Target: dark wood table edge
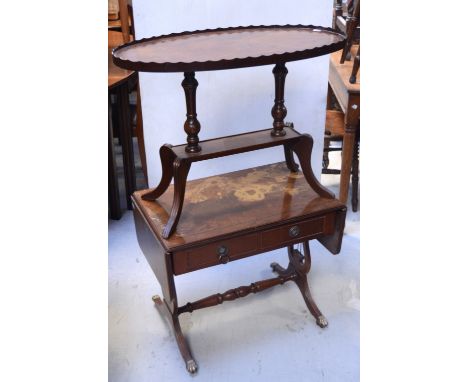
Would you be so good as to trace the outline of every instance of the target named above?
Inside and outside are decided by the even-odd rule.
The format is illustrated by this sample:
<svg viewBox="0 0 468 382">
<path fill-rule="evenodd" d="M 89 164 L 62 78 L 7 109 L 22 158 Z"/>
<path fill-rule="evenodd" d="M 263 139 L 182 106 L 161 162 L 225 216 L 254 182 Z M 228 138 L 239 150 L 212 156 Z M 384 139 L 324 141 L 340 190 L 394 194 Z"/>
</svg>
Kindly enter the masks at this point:
<svg viewBox="0 0 468 382">
<path fill-rule="evenodd" d="M 137 197 L 133 193 L 132 198 L 133 209 L 137 209 L 151 227 L 153 232 L 163 247 L 166 252 L 177 252 L 191 247 L 207 245 L 218 241 L 241 236 L 264 230 L 278 227 L 284 224 L 291 224 L 306 219 L 314 218 L 327 213 L 342 211 L 342 212 L 346 213 L 347 209 L 346 205 L 340 202 L 335 198 L 336 206 L 332 206 L 326 209 L 323 209 L 317 212 L 301 215 L 296 217 L 262 225 L 251 228 L 231 232 L 217 236 L 212 237 L 209 239 L 196 241 L 189 243 L 183 243 L 179 245 L 171 246 L 167 246 L 167 239 L 163 239 L 162 232 L 159 232 L 157 227 L 140 202 L 141 198 Z M 340 251 L 333 250 L 331 252 L 335 254 Z M 274 250 L 278 248 L 273 248 L 268 250 Z M 296 242 L 300 242 L 305 240 L 299 240 Z"/>
<path fill-rule="evenodd" d="M 312 25 L 304 25 L 300 24 L 294 25 L 287 24 L 285 25 L 272 25 L 244 26 L 188 31 L 150 37 L 137 40 L 121 45 L 113 50 L 112 55 L 114 64 L 118 66 L 126 69 L 144 72 L 190 72 L 232 69 L 275 64 L 281 62 L 288 62 L 311 58 L 331 53 L 339 50 L 343 48 L 346 42 L 344 34 L 332 28 Z M 313 48 L 300 51 L 288 52 L 270 55 L 263 55 L 256 57 L 249 57 L 200 62 L 196 61 L 188 63 L 179 62 L 177 63 L 160 63 L 125 60 L 116 56 L 119 50 L 123 49 L 129 46 L 148 41 L 153 41 L 164 38 L 197 34 L 221 31 L 252 29 L 267 29 L 270 28 L 302 28 L 313 29 L 334 34 L 341 37 L 342 41 Z"/>
</svg>

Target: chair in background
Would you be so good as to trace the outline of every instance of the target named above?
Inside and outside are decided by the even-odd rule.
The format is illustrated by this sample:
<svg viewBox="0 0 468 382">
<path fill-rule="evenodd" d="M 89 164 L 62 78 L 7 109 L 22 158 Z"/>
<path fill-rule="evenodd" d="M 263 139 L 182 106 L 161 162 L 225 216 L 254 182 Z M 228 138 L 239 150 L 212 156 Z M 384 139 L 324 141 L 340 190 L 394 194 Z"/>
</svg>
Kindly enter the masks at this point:
<svg viewBox="0 0 468 382">
<path fill-rule="evenodd" d="M 343 51 L 332 53 L 330 59 L 329 88 L 328 92 L 322 173 L 327 174 L 340 174 L 340 185 L 339 198 L 343 203 L 347 202 L 350 181 L 351 179 L 352 205 L 352 210 L 357 212 L 358 198 L 360 125 L 360 87 L 358 74 L 360 59 L 360 46 L 352 43 L 359 43 L 359 36 L 360 32 L 359 23 L 360 6 L 359 0 L 349 1 L 344 5 L 341 0 L 336 0 L 333 15 L 333 24 L 334 28 L 347 34 L 347 40 Z M 342 151 L 341 169 L 329 169 L 328 153 L 332 151 Z M 349 57 L 354 57 L 354 62 L 349 61 Z"/>
<path fill-rule="evenodd" d="M 134 27 L 133 8 L 128 2 L 128 0 L 114 0 L 114 2 L 118 2 L 118 12 L 114 11 L 114 15 L 109 14 L 109 18 L 113 16 L 114 20 L 109 20 L 109 30 L 121 31 L 123 38 L 123 43 L 127 43 L 134 39 L 135 34 Z M 138 73 L 136 76 L 137 79 L 134 86 L 130 91 L 136 91 L 135 98 L 136 100 L 132 108 L 134 111 L 132 120 L 134 128 L 133 133 L 137 137 L 139 154 L 146 183 L 148 182 L 146 156 L 145 149 L 143 125 L 140 94 Z"/>
<path fill-rule="evenodd" d="M 347 58 L 350 59 L 350 53 L 351 47 L 355 41 L 358 45 L 357 53 L 354 58 L 353 67 L 349 80 L 352 84 L 356 82 L 356 75 L 360 65 L 360 46 L 359 35 L 356 42 L 356 30 L 358 29 L 360 20 L 360 0 L 356 0 L 353 6 L 352 15 L 347 19 L 346 24 L 346 32 L 347 38 L 346 43 L 341 55 L 340 63 L 343 64 Z"/>
<path fill-rule="evenodd" d="M 111 108 L 110 141 L 113 146 L 113 137 L 117 137 L 122 148 L 122 153 L 125 184 L 126 203 L 128 210 L 132 208 L 130 197 L 135 190 L 147 186 L 147 171 L 140 96 L 139 88 L 138 73 L 124 70 L 115 66 L 112 61 L 111 50 L 120 45 L 133 40 L 133 29 L 132 8 L 126 5 L 126 0 L 119 0 L 119 11 L 114 10 L 113 14 L 109 13 L 108 52 L 108 77 L 109 107 Z M 121 215 L 118 185 L 117 167 L 114 159 L 109 159 L 109 196 L 110 218 L 119 219 Z M 143 172 L 144 179 L 137 177 L 138 172 L 135 167 L 135 158 L 133 146 L 133 136 L 137 137 L 139 155 Z M 117 179 L 111 181 L 111 177 Z"/>
<path fill-rule="evenodd" d="M 346 43 L 341 56 L 340 63 L 343 64 L 347 60 L 351 60 L 351 46 L 356 43 L 358 46 L 357 54 L 354 55 L 353 68 L 349 80 L 352 84 L 356 82 L 356 76 L 360 66 L 360 0 L 349 0 L 344 6 L 342 0 L 335 0 L 333 15 L 333 27 L 341 32 L 346 33 L 347 37 Z"/>
<path fill-rule="evenodd" d="M 322 174 L 341 174 L 341 169 L 329 169 L 329 159 L 328 152 L 342 151 L 343 138 L 345 133 L 345 114 L 340 110 L 327 110 L 326 115 L 324 149 L 322 167 Z M 354 145 L 351 172 L 351 199 L 353 212 L 357 212 L 358 200 L 359 168 L 359 146 L 360 142 L 359 135 L 359 126 L 358 126 Z"/>
</svg>

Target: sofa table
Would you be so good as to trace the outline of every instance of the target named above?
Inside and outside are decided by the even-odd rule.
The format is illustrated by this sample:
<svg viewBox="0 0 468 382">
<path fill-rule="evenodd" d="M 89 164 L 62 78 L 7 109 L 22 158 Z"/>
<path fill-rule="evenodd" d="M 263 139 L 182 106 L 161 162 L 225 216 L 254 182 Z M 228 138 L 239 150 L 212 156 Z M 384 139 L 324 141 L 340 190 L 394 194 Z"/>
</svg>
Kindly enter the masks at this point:
<svg viewBox="0 0 468 382">
<path fill-rule="evenodd" d="M 312 136 L 295 131 L 293 124 L 284 122 L 287 112 L 284 102 L 285 79 L 288 72 L 285 62 L 310 58 L 334 52 L 343 48 L 345 37 L 331 28 L 297 25 L 224 28 L 171 34 L 134 41 L 116 48 L 113 53 L 114 64 L 130 70 L 153 72 L 184 72 L 182 84 L 186 97 L 187 117 L 184 127 L 187 137 L 187 144 L 175 146 L 166 144 L 161 147 L 160 154 L 163 169 L 160 184 L 154 189 L 136 191 L 132 197 L 136 230 L 140 246 L 161 286 L 163 299 L 154 295 L 153 300 L 171 325 L 181 354 L 190 373 L 196 372 L 198 368 L 180 327 L 178 315 L 213 306 L 258 292 L 289 281 L 296 283 L 309 310 L 321 328 L 329 324 L 312 299 L 307 280 L 311 264 L 309 240 L 316 239 L 335 255 L 340 251 L 347 207 L 318 182 L 311 169 Z M 274 64 L 275 98 L 272 110 L 273 128 L 204 141 L 199 140 L 200 125 L 196 111 L 196 71 L 231 69 Z M 289 263 L 286 269 L 275 263 L 270 265 L 279 276 L 226 291 L 180 306 L 177 298 L 174 276 L 248 257 L 283 247 L 288 249 Z M 191 163 L 276 146 L 283 146 L 286 161 L 186 182 Z M 298 158 L 301 170 L 294 160 L 294 153 Z M 295 248 L 296 243 L 302 245 L 302 252 Z"/>
</svg>

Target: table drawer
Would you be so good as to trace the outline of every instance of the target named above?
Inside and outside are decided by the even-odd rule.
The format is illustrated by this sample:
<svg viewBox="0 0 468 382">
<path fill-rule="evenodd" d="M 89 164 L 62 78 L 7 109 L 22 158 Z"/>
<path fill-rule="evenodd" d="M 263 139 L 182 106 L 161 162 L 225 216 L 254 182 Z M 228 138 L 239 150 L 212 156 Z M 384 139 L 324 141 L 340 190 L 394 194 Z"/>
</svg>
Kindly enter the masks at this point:
<svg viewBox="0 0 468 382">
<path fill-rule="evenodd" d="M 230 261 L 245 257 L 258 249 L 258 233 L 254 233 L 243 236 L 218 241 L 196 248 L 174 253 L 173 260 L 174 274 L 180 274 L 207 267 L 220 264 L 225 264 Z"/>
<path fill-rule="evenodd" d="M 217 241 L 201 246 L 174 252 L 172 256 L 173 258 L 173 270 L 175 275 L 182 274 L 211 266 L 222 264 L 256 254 L 302 241 L 313 239 L 334 233 L 335 212 L 318 217 L 312 218 L 295 223 L 285 224 L 275 228 L 261 229 L 253 233 L 232 238 Z"/>
<path fill-rule="evenodd" d="M 322 234 L 327 234 L 332 232 L 334 219 L 334 214 L 326 215 L 300 222 L 285 225 L 262 232 L 260 239 L 262 249 L 272 248 L 298 241 L 308 238 L 315 237 Z"/>
</svg>

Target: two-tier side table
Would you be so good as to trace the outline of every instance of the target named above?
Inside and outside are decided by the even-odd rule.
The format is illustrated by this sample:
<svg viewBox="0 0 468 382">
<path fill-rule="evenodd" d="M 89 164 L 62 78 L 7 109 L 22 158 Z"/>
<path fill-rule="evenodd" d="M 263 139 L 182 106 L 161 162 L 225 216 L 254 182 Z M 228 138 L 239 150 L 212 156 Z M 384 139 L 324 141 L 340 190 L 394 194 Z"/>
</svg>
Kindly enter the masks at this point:
<svg viewBox="0 0 468 382">
<path fill-rule="evenodd" d="M 285 79 L 288 72 L 285 63 L 327 54 L 343 48 L 345 37 L 331 28 L 299 25 L 276 25 L 223 28 L 171 34 L 138 40 L 116 48 L 113 53 L 114 64 L 129 70 L 151 72 L 184 72 L 182 86 L 185 92 L 187 113 L 184 128 L 187 135 L 187 144 L 173 146 L 167 143 L 160 148 L 163 175 L 156 189 L 136 191 L 132 197 L 136 230 L 140 246 L 162 288 L 163 299 L 154 295 L 153 301 L 170 323 L 187 369 L 191 373 L 196 372 L 198 368 L 179 323 L 180 314 L 220 304 L 290 281 L 296 282 L 308 308 L 321 328 L 329 324 L 312 299 L 307 279 L 311 264 L 309 240 L 316 239 L 335 255 L 340 251 L 347 207 L 318 182 L 311 169 L 312 136 L 295 131 L 293 123 L 285 123 L 287 110 L 284 104 Z M 272 110 L 273 128 L 203 141 L 199 141 L 200 123 L 197 118 L 196 107 L 197 71 L 232 69 L 274 64 L 275 98 Z M 229 290 L 179 306 L 174 280 L 174 276 L 256 255 L 283 247 L 288 248 L 289 264 L 285 269 L 275 262 L 270 265 L 279 276 Z M 276 146 L 283 146 L 286 161 L 187 182 L 191 163 Z M 295 248 L 295 244 L 302 244 L 302 252 Z M 295 161 L 293 154 L 297 156 L 300 166 Z"/>
</svg>

